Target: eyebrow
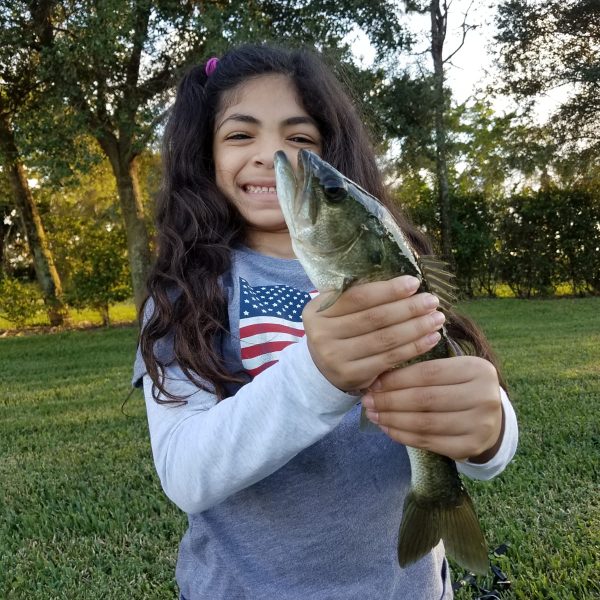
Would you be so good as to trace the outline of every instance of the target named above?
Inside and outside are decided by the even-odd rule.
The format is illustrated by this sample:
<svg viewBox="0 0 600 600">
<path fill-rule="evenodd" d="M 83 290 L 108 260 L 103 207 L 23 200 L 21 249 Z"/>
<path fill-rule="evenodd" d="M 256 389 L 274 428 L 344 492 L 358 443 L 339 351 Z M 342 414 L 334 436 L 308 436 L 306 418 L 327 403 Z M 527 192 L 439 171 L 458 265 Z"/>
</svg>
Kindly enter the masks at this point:
<svg viewBox="0 0 600 600">
<path fill-rule="evenodd" d="M 216 129 L 217 132 L 227 121 L 233 121 L 260 125 L 262 121 L 251 115 L 235 113 L 230 115 L 220 123 Z M 314 119 L 308 116 L 299 116 L 301 115 L 287 118 L 282 121 L 282 126 L 288 126 L 302 124 L 310 124 L 317 128 L 318 127 Z"/>
</svg>

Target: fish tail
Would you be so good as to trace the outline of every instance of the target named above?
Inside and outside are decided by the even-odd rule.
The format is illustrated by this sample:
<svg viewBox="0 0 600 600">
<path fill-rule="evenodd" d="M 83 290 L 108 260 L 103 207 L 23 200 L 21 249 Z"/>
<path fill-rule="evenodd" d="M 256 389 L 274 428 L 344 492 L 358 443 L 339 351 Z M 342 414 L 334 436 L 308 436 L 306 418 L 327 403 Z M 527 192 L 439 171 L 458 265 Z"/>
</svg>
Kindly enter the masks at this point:
<svg viewBox="0 0 600 600">
<path fill-rule="evenodd" d="M 400 528 L 398 546 L 398 558 L 400 566 L 404 567 L 418 560 L 430 551 L 442 538 L 447 553 L 463 567 L 477 574 L 487 574 L 489 562 L 486 543 L 473 507 L 472 501 L 465 488 L 462 488 L 456 502 L 450 504 L 419 498 L 411 489 L 405 501 L 402 522 Z"/>
</svg>

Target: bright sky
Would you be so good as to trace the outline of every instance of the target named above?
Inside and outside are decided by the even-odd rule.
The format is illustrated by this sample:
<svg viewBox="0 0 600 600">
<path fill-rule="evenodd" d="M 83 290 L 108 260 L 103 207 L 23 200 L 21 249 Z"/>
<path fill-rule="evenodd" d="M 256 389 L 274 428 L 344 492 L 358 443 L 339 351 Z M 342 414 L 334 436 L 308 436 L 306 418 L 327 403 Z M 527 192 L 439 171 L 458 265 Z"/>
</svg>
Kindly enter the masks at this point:
<svg viewBox="0 0 600 600">
<path fill-rule="evenodd" d="M 467 24 L 478 26 L 468 32 L 465 43 L 446 67 L 446 77 L 453 90 L 456 102 L 462 103 L 493 81 L 496 74 L 493 53 L 495 25 L 494 21 L 498 0 L 490 0 L 483 2 L 476 0 L 451 0 L 448 19 L 447 37 L 445 43 L 445 58 L 459 47 L 462 37 L 462 25 L 468 10 Z M 414 49 L 415 54 L 423 53 L 429 46 L 428 38 L 430 29 L 430 18 L 428 14 L 423 16 L 415 15 L 411 16 L 411 30 L 421 39 Z M 564 90 L 558 89 L 538 101 L 536 114 L 540 122 L 546 121 L 553 110 L 565 96 Z M 374 52 L 364 37 L 357 42 L 357 55 L 362 56 L 368 65 L 373 60 Z M 498 97 L 494 103 L 495 109 L 501 113 L 516 108 L 515 100 L 505 97 Z M 414 62 L 421 61 L 428 70 L 432 70 L 432 61 L 429 54 L 423 54 L 420 58 L 415 55 Z"/>
</svg>

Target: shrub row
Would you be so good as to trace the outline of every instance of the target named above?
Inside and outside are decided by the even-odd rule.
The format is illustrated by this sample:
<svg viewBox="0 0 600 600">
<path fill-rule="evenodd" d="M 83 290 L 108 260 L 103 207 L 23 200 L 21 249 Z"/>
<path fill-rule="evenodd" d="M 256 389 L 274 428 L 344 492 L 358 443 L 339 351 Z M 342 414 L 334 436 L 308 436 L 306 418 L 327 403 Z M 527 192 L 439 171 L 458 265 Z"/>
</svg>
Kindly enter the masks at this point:
<svg viewBox="0 0 600 600">
<path fill-rule="evenodd" d="M 579 295 L 600 293 L 600 197 L 584 190 L 548 189 L 511 196 L 499 201 L 490 201 L 480 194 L 454 194 L 451 199 L 452 221 L 453 260 L 459 288 L 465 296 L 484 294 L 493 296 L 499 283 L 508 285 L 515 295 L 522 298 L 552 295 L 560 285 L 569 284 L 574 293 Z M 415 223 L 433 234 L 439 234 L 438 213 L 431 195 L 408 207 Z"/>
</svg>

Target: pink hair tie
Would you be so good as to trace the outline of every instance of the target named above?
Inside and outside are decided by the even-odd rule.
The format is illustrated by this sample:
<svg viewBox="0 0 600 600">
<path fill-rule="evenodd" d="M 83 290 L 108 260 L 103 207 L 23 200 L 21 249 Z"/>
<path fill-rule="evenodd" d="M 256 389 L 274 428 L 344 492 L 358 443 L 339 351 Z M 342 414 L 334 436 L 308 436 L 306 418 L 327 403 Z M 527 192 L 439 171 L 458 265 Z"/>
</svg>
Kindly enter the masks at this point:
<svg viewBox="0 0 600 600">
<path fill-rule="evenodd" d="M 205 72 L 207 76 L 209 76 L 213 73 L 216 68 L 219 61 L 220 60 L 216 57 L 211 57 L 206 63 L 205 68 Z"/>
</svg>

